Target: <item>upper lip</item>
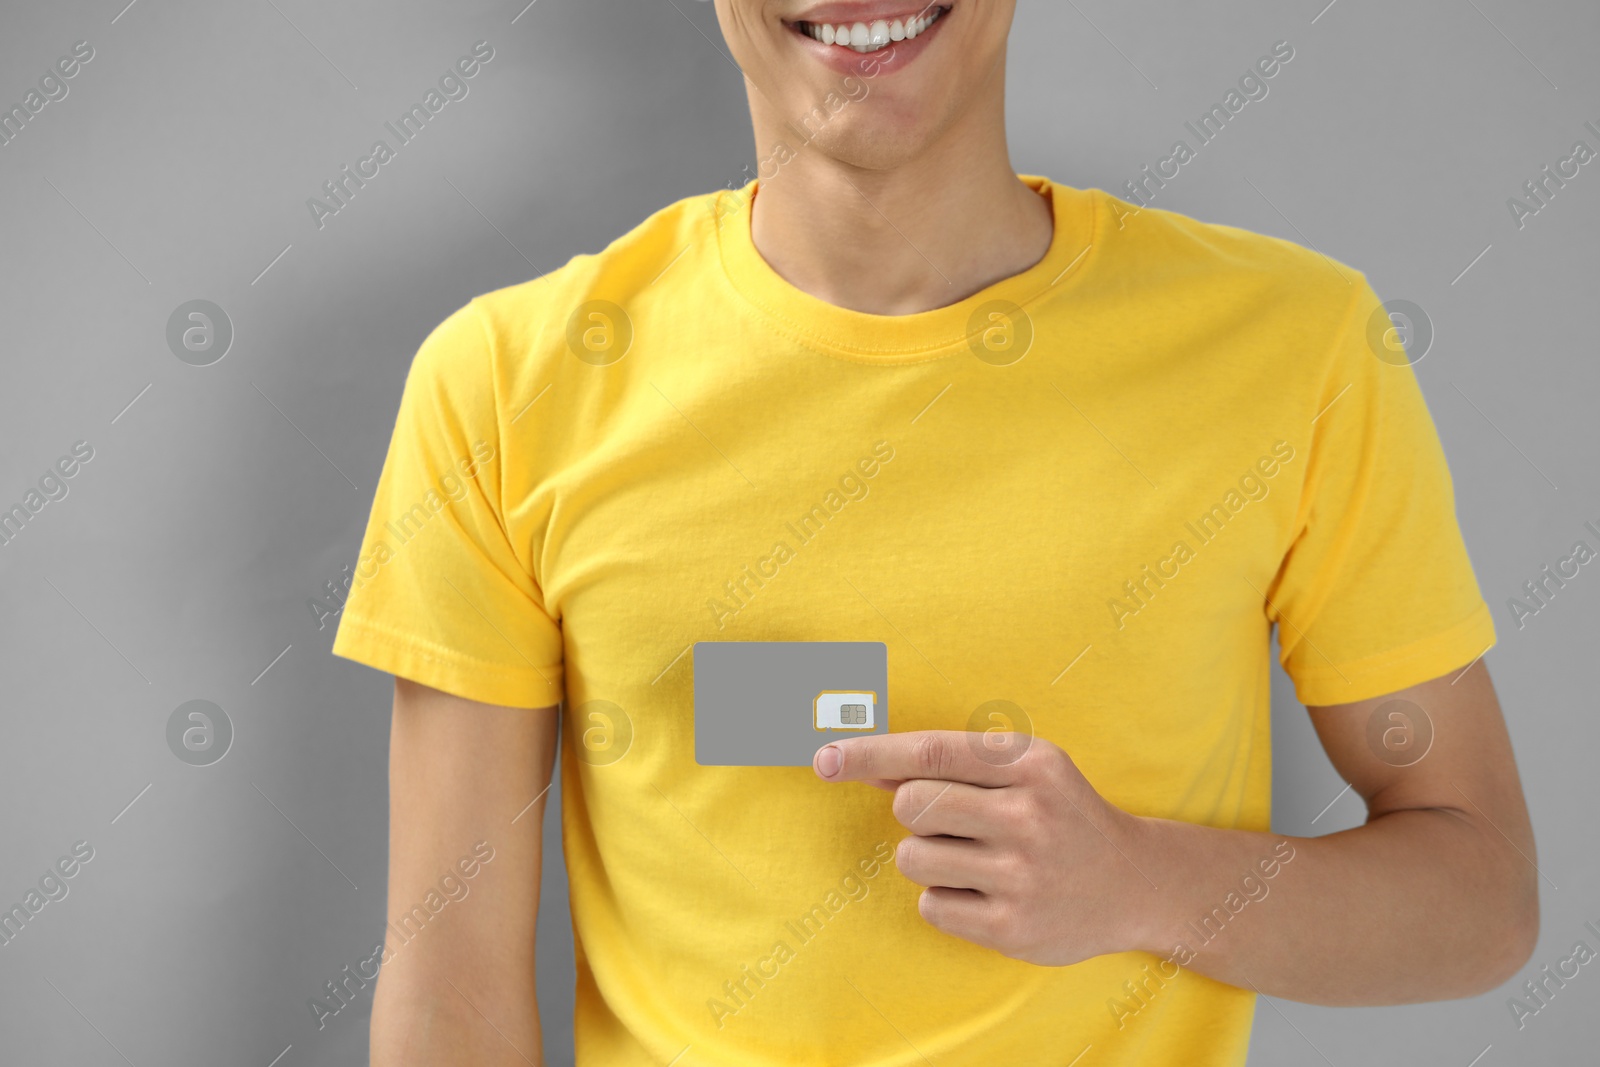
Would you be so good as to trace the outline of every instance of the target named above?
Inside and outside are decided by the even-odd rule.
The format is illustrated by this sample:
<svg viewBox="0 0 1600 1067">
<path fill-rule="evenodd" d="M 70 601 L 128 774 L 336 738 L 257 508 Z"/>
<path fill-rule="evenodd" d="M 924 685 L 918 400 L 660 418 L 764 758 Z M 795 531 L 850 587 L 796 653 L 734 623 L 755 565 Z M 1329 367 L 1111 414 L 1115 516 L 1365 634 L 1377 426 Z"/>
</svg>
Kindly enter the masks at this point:
<svg viewBox="0 0 1600 1067">
<path fill-rule="evenodd" d="M 853 24 L 858 22 L 870 25 L 876 21 L 891 21 L 895 19 L 929 14 L 935 9 L 952 7 L 950 0 L 927 2 L 920 0 L 837 0 L 837 2 L 816 5 L 789 22 L 794 23 L 840 23 Z"/>
</svg>

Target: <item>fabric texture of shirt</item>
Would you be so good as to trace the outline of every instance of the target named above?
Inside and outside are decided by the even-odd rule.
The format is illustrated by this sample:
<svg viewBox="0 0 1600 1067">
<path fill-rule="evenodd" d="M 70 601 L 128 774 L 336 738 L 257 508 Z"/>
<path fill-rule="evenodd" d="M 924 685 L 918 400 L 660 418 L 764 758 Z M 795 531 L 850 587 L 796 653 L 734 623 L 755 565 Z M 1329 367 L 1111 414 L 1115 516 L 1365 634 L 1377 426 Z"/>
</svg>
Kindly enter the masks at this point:
<svg viewBox="0 0 1600 1067">
<path fill-rule="evenodd" d="M 1258 831 L 1270 830 L 1269 658 L 1276 624 L 1282 665 L 1308 706 L 1368 699 L 1464 668 L 1496 639 L 1456 521 L 1450 475 L 1418 383 L 1364 274 L 1293 243 L 1022 175 L 1052 205 L 1055 237 L 1041 262 L 949 307 L 893 318 L 840 309 L 791 286 L 760 257 L 748 225 L 756 184 L 674 202 L 607 247 L 542 277 L 473 298 L 431 331 L 413 360 L 334 653 L 466 698 L 526 709 L 562 703 L 563 832 L 577 949 L 576 1044 L 579 1065 L 719 1067 L 1065 1064 L 1089 1047 L 1084 1065 L 1243 1065 L 1255 995 L 1134 951 L 1056 969 L 1023 963 L 942 933 L 919 918 L 916 886 L 892 866 L 901 828 L 885 791 L 821 782 L 809 768 L 700 767 L 695 760 L 691 645 L 700 641 L 874 641 L 887 645 L 892 730 L 985 728 L 995 707 L 1066 751 L 1103 797 L 1133 814 Z M 1231 903 L 1189 946 L 1224 936 Z"/>
</svg>

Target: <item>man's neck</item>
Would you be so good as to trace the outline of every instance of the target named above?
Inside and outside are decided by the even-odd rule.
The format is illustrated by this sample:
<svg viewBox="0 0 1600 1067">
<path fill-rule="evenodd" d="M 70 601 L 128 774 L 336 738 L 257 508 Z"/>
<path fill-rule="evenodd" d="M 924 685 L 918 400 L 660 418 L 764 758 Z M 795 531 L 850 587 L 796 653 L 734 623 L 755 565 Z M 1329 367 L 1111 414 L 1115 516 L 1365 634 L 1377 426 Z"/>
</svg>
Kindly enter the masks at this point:
<svg viewBox="0 0 1600 1067">
<path fill-rule="evenodd" d="M 801 290 L 838 307 L 880 315 L 906 315 L 948 306 L 1037 264 L 1052 245 L 1053 222 L 1049 203 L 1019 180 L 1009 164 L 1002 123 L 972 120 L 970 130 L 953 130 L 914 161 L 890 170 L 865 170 L 839 162 L 812 148 L 803 149 L 771 178 L 759 182 L 750 222 L 755 248 L 780 276 Z"/>
</svg>

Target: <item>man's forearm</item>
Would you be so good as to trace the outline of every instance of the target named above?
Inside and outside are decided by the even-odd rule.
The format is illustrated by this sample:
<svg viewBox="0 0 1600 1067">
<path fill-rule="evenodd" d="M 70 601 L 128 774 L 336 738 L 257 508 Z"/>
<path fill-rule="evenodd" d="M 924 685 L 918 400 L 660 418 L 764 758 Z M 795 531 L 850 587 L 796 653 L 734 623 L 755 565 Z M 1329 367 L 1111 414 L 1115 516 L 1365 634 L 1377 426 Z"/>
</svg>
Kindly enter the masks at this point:
<svg viewBox="0 0 1600 1067">
<path fill-rule="evenodd" d="M 437 975 L 411 975 L 385 967 L 376 989 L 371 1030 L 370 1067 L 453 1067 L 462 1063 L 481 1067 L 538 1067 L 544 1063 L 541 1031 L 532 981 L 498 983 L 498 989 L 483 988 L 483 974 L 466 986 L 459 980 L 452 983 Z M 473 968 L 466 967 L 465 976 L 472 976 Z"/>
<path fill-rule="evenodd" d="M 1451 810 L 1396 810 L 1355 829 L 1316 838 L 1220 829 L 1161 819 L 1139 819 L 1129 857 L 1150 880 L 1135 927 L 1137 947 L 1162 957 L 1161 978 L 1176 976 L 1178 966 L 1256 992 L 1325 1005 L 1397 1004 L 1477 995 L 1505 981 L 1526 960 L 1537 930 L 1537 887 L 1532 864 L 1484 822 Z"/>
</svg>

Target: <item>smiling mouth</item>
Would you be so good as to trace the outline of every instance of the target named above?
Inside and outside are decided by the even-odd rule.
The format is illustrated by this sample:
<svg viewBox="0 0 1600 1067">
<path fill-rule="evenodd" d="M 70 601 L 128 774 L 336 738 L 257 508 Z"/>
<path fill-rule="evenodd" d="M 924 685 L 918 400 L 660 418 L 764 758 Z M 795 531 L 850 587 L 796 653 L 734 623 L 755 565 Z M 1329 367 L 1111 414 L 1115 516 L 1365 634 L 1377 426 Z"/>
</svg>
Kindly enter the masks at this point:
<svg viewBox="0 0 1600 1067">
<path fill-rule="evenodd" d="M 823 43 L 849 49 L 858 53 L 871 53 L 887 48 L 898 42 L 915 39 L 950 12 L 950 6 L 934 4 L 910 11 L 894 19 L 849 23 L 815 23 L 802 21 L 791 24 L 796 31 Z"/>
</svg>

